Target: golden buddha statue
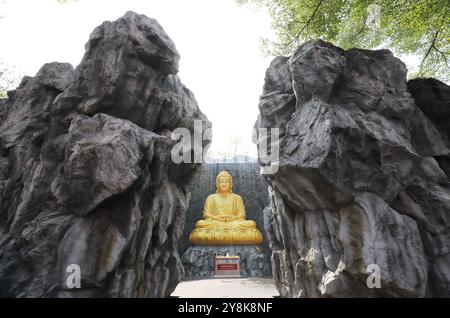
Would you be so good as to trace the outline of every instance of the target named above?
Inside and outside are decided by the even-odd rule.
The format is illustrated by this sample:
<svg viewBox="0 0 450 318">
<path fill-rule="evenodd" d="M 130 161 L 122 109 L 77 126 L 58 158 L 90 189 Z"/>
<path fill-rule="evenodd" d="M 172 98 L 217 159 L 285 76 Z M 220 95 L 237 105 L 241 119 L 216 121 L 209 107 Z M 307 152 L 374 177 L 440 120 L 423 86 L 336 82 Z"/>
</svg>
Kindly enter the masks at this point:
<svg viewBox="0 0 450 318">
<path fill-rule="evenodd" d="M 236 194 L 232 193 L 232 177 L 227 171 L 221 171 L 216 178 L 216 193 L 208 196 L 205 202 L 203 215 L 203 219 L 197 222 L 195 228 L 190 234 L 189 239 L 192 243 L 200 245 L 250 245 L 262 243 L 262 233 L 257 229 L 255 221 L 246 220 L 246 213 L 242 197 Z"/>
</svg>

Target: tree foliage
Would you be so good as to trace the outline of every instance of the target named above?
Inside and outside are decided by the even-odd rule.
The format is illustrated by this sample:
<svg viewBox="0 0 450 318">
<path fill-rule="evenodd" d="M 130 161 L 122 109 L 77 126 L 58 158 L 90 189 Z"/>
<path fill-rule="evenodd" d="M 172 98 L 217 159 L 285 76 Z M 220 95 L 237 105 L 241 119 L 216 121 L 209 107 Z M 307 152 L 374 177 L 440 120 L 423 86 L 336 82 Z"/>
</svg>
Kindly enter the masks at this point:
<svg viewBox="0 0 450 318">
<path fill-rule="evenodd" d="M 7 91 L 15 88 L 20 82 L 20 80 L 22 76 L 20 70 L 16 67 L 11 66 L 4 63 L 0 58 L 0 99 L 7 98 Z"/>
<path fill-rule="evenodd" d="M 293 0 L 236 0 L 242 4 L 252 3 L 267 7 L 272 20 L 272 24 L 277 36 L 277 41 L 271 42 L 266 39 L 263 43 L 266 51 L 272 55 L 289 55 L 300 43 L 312 39 L 320 38 L 346 49 L 353 47 L 372 49 L 377 48 L 388 48 L 397 54 L 413 54 L 420 57 L 420 65 L 414 76 L 433 76 L 445 81 L 450 81 L 450 0 Z"/>
</svg>

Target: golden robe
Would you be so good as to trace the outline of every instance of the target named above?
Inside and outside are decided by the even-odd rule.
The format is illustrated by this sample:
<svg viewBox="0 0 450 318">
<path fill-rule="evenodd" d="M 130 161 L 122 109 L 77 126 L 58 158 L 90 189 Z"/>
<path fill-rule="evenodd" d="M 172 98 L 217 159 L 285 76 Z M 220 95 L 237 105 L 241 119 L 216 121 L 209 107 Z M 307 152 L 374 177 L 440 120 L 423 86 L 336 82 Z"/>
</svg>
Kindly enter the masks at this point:
<svg viewBox="0 0 450 318">
<path fill-rule="evenodd" d="M 196 224 L 195 228 L 191 233 L 189 239 L 192 243 L 200 245 L 250 245 L 262 243 L 262 234 L 256 227 L 256 223 L 250 220 L 246 220 L 246 213 L 243 201 L 240 195 L 232 193 L 216 193 L 208 196 L 205 202 L 203 216 L 203 220 L 199 220 Z"/>
</svg>

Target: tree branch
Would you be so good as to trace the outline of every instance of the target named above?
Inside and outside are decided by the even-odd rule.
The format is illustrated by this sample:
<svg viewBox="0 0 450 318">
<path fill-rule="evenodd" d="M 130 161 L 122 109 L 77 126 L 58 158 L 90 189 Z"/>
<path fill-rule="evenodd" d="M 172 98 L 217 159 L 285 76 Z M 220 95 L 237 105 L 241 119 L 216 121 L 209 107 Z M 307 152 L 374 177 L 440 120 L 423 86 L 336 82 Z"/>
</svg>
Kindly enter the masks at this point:
<svg viewBox="0 0 450 318">
<path fill-rule="evenodd" d="M 434 46 L 434 44 L 438 35 L 440 31 L 440 27 L 436 32 L 431 43 L 431 44 L 428 49 L 422 60 L 420 65 L 420 69 L 419 74 L 423 73 L 422 72 L 423 67 L 424 63 Z"/>
<path fill-rule="evenodd" d="M 312 14 L 306 22 L 304 26 L 303 27 L 291 41 L 288 45 L 288 47 L 291 47 L 293 45 L 294 41 L 298 39 L 303 32 L 309 25 L 315 16 L 319 8 L 325 0 L 320 0 L 316 6 Z"/>
<path fill-rule="evenodd" d="M 442 21 L 441 25 L 440 26 L 437 30 L 434 35 L 431 43 L 428 49 L 421 62 L 420 67 L 419 74 L 422 74 L 423 66 L 425 61 L 429 55 L 432 49 L 435 49 L 436 51 L 435 43 L 438 37 L 440 31 L 441 31 L 444 24 L 445 19 L 446 21 L 447 11 L 445 11 Z"/>
<path fill-rule="evenodd" d="M 434 45 L 433 44 L 433 49 L 440 54 L 443 58 L 444 64 L 448 67 L 446 68 L 450 69 L 450 67 L 447 61 L 448 61 L 447 53 L 443 52 L 440 50 Z"/>
</svg>

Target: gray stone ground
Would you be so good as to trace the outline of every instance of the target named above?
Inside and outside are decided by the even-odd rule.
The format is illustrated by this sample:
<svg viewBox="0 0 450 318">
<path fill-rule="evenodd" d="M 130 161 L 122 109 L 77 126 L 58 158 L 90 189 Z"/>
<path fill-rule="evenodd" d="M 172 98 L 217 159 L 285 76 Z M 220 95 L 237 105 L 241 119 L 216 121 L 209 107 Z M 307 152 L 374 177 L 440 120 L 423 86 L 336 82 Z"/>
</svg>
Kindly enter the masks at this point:
<svg viewBox="0 0 450 318">
<path fill-rule="evenodd" d="M 250 277 L 252 278 L 238 278 L 216 279 L 188 280 L 180 282 L 171 296 L 173 297 L 188 298 L 270 298 L 280 296 L 274 284 L 274 280 L 270 278 Z"/>
</svg>

